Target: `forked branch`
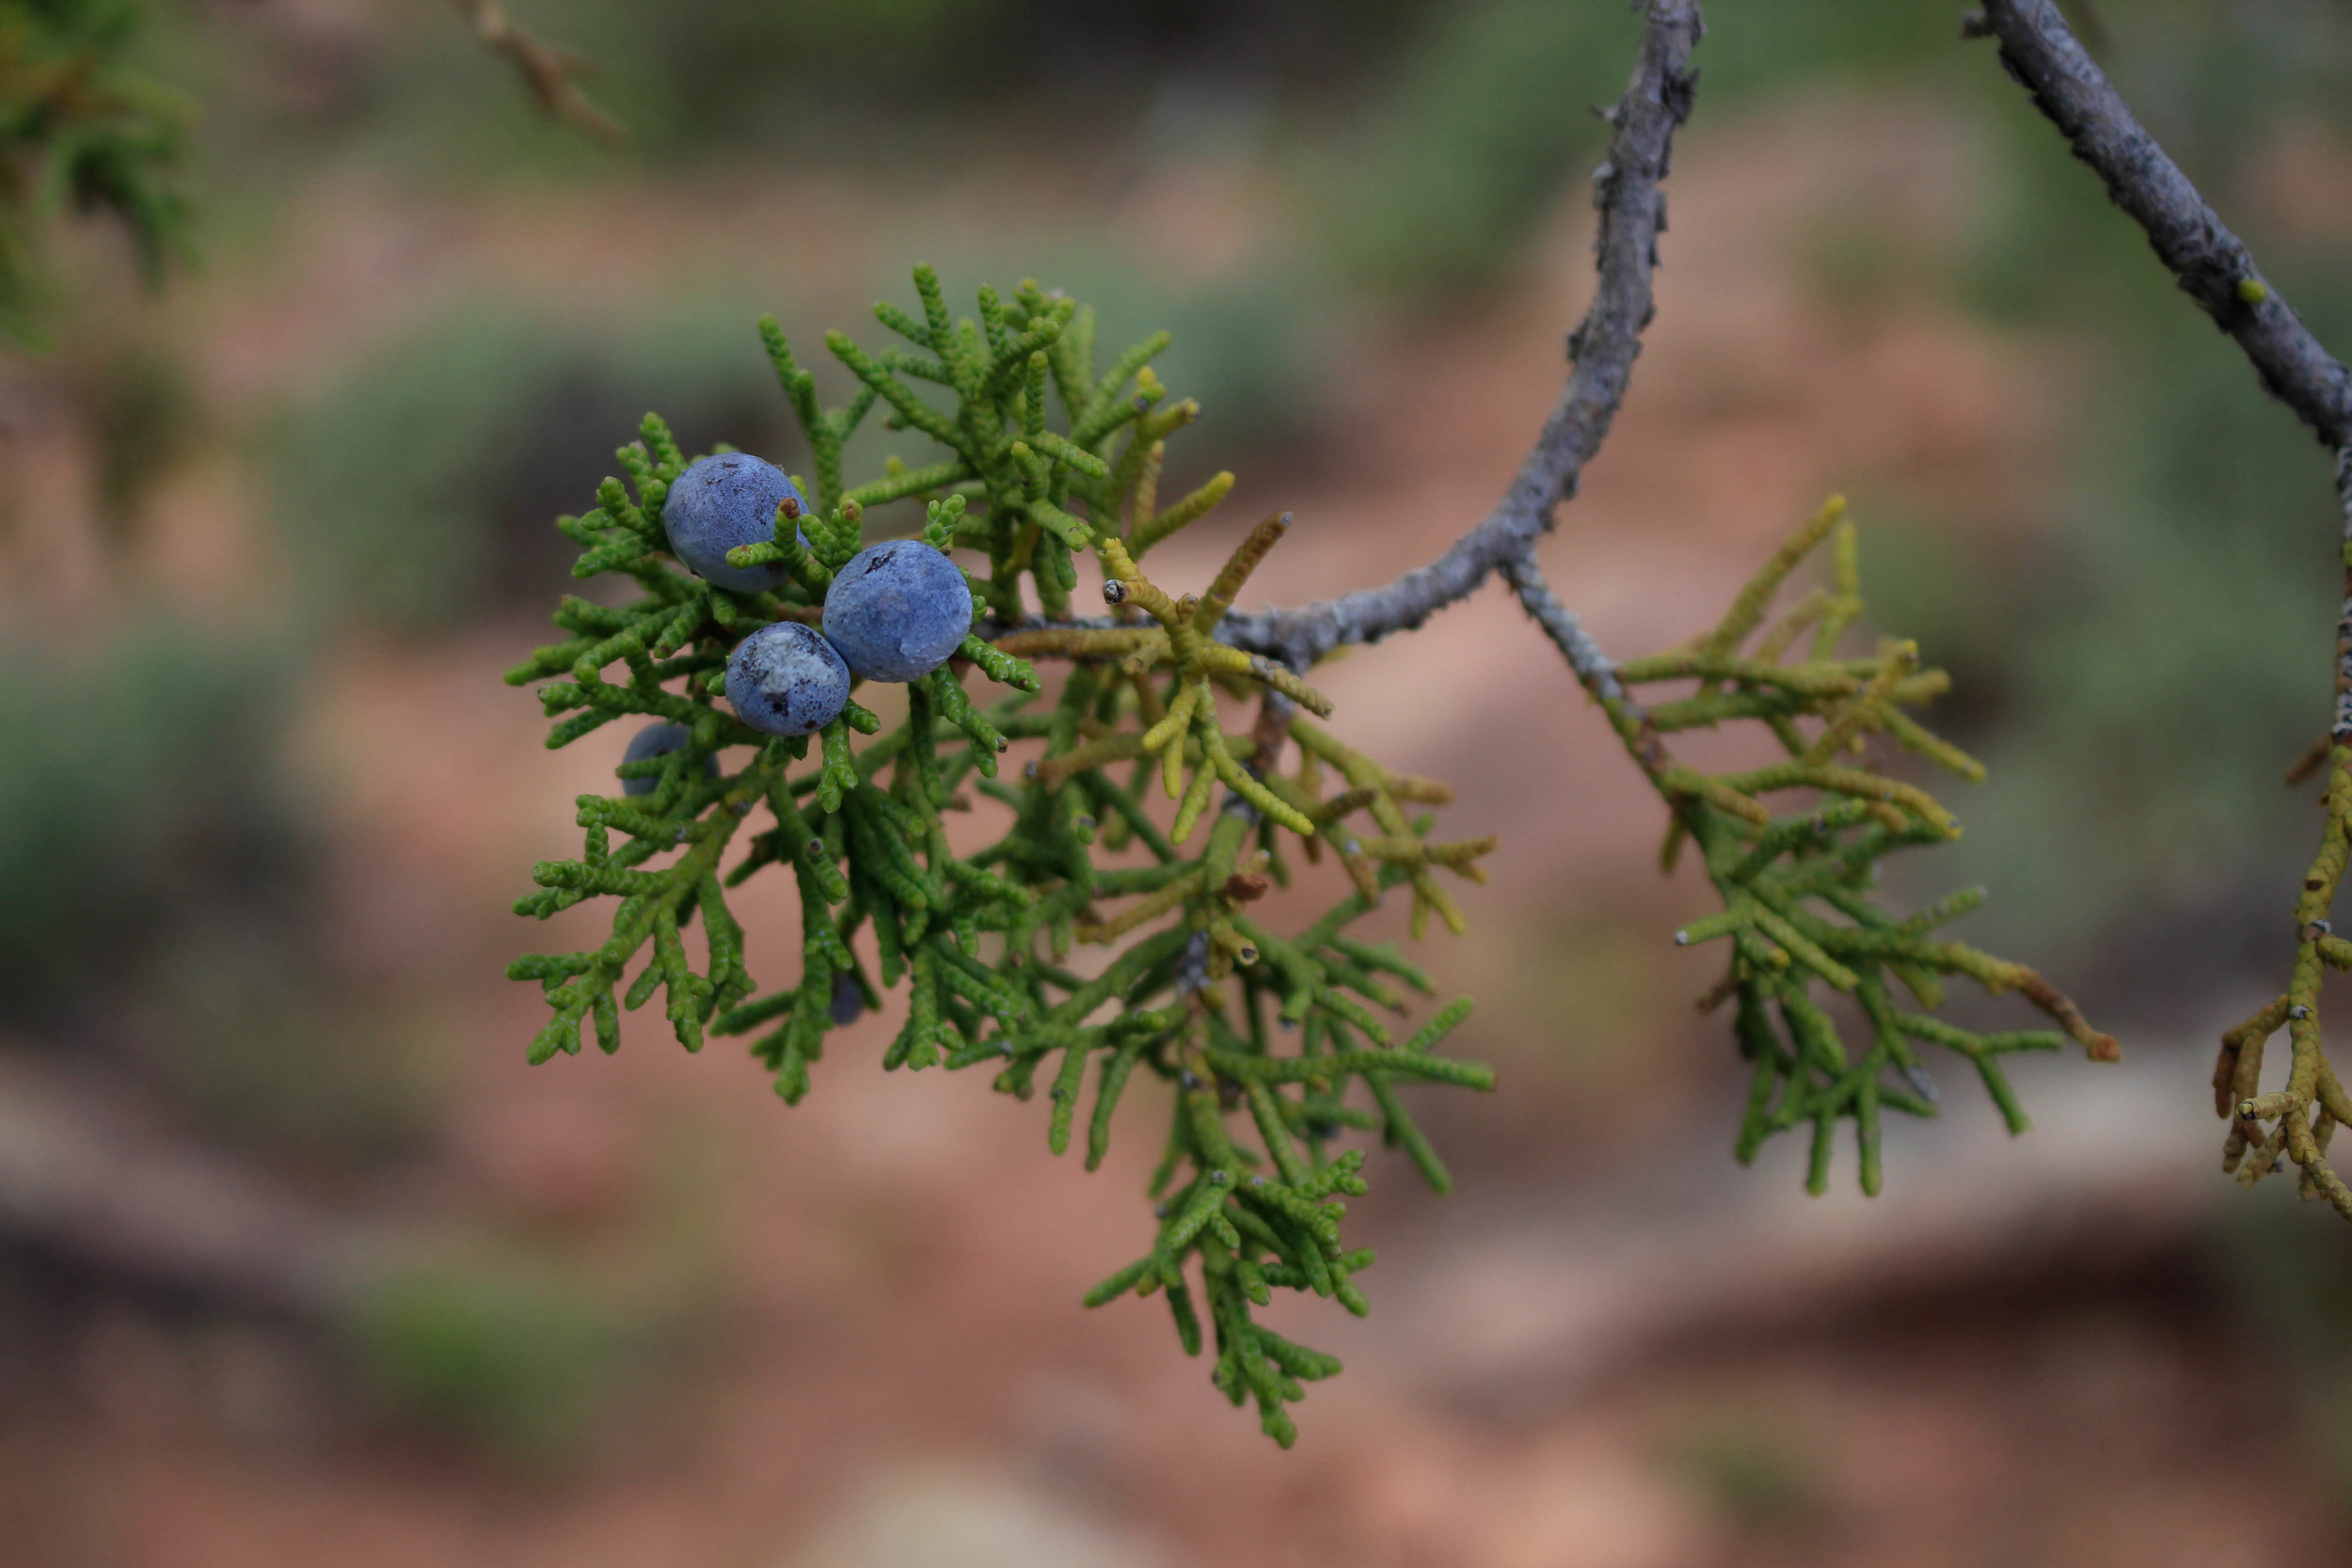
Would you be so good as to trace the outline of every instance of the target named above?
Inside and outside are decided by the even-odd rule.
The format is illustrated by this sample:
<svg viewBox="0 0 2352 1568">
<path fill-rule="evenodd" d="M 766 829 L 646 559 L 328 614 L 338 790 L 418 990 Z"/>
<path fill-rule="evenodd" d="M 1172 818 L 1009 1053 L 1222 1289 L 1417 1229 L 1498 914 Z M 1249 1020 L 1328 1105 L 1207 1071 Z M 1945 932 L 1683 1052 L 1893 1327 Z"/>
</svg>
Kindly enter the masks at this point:
<svg viewBox="0 0 2352 1568">
<path fill-rule="evenodd" d="M 1294 609 L 1229 614 L 1220 632 L 1224 640 L 1302 669 L 1343 645 L 1371 641 L 1422 625 L 1434 612 L 1466 597 L 1506 562 L 1524 556 L 1553 525 L 1556 507 L 1575 493 L 1583 467 L 1597 453 L 1626 394 L 1642 333 L 1654 313 L 1651 277 L 1666 218 L 1661 184 L 1669 168 L 1672 138 L 1691 112 L 1696 78 L 1689 58 L 1704 29 L 1697 0 L 1649 0 L 1629 86 L 1614 108 L 1603 113 L 1614 128 L 1605 159 L 1596 173 L 1597 289 L 1586 316 L 1566 341 L 1573 369 L 1549 418 L 1505 495 L 1486 516 L 1436 560 L 1386 584 Z"/>
</svg>

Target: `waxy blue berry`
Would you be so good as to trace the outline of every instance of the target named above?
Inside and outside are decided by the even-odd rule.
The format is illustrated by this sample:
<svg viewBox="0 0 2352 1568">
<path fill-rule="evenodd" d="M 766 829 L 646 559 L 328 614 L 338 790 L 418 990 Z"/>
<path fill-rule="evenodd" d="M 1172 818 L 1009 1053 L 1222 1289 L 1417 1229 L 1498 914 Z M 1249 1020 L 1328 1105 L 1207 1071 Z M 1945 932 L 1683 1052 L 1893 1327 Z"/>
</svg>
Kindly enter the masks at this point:
<svg viewBox="0 0 2352 1568">
<path fill-rule="evenodd" d="M 864 1011 L 864 992 L 853 975 L 847 971 L 836 971 L 833 976 L 829 1011 L 830 1020 L 835 1026 L 846 1026 L 856 1022 Z"/>
<path fill-rule="evenodd" d="M 744 452 L 726 452 L 697 459 L 672 483 L 662 506 L 662 521 L 674 554 L 698 576 L 731 591 L 748 594 L 774 588 L 787 579 L 785 567 L 773 563 L 744 567 L 728 566 L 725 556 L 732 547 L 772 541 L 779 506 L 787 497 L 804 511 L 806 502 L 787 474 L 757 457 Z"/>
<path fill-rule="evenodd" d="M 850 671 L 829 641 L 812 627 L 788 620 L 752 632 L 736 647 L 726 666 L 725 689 L 729 703 L 745 724 L 768 734 L 791 736 L 812 734 L 839 715 L 849 695 Z"/>
<path fill-rule="evenodd" d="M 974 604 L 961 573 L 945 553 L 922 540 L 891 540 L 865 548 L 838 570 L 828 589 L 823 607 L 825 633 L 851 670 L 866 679 L 889 682 L 914 682 L 942 665 L 960 647 L 970 627 Z"/>
<path fill-rule="evenodd" d="M 679 723 L 663 721 L 645 726 L 630 740 L 623 757 L 624 764 L 664 756 L 684 747 L 691 737 L 689 728 Z M 655 794 L 660 776 L 657 774 L 626 778 L 622 782 L 623 796 L 637 797 Z M 706 755 L 703 760 L 704 777 L 714 777 L 720 772 L 716 757 Z"/>
</svg>

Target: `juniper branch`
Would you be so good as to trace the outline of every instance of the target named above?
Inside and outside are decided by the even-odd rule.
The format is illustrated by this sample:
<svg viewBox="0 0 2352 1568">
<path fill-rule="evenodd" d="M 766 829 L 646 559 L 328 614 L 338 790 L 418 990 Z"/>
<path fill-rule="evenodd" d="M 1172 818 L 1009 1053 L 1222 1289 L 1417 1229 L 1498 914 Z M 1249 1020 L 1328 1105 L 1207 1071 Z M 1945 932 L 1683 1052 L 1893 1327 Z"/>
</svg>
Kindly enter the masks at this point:
<svg viewBox="0 0 2352 1568">
<path fill-rule="evenodd" d="M 2352 446 L 2352 372 L 2322 346 L 2276 287 L 2261 276 L 2247 246 L 2227 228 L 2185 175 L 2143 127 L 2072 32 L 2054 0 L 1986 0 L 1980 29 L 1998 39 L 2000 62 L 2106 187 L 2109 198 L 2142 228 L 2158 258 L 2183 289 L 2248 356 L 2266 391 L 2292 409 L 2331 449 Z"/>
<path fill-rule="evenodd" d="M 2352 1108 L 2325 1053 L 2320 1023 L 2320 979 L 2337 955 L 2328 917 L 2352 848 L 2352 372 L 2319 342 L 2192 183 L 2143 127 L 2074 37 L 2052 0 L 1990 0 L 1967 31 L 1995 37 L 2002 64 L 2105 185 L 2111 199 L 2140 225 L 2163 266 L 2248 356 L 2263 387 L 2333 449 L 2336 486 L 2344 515 L 2344 595 L 2335 656 L 2335 699 L 2327 740 L 2288 772 L 2291 784 L 2325 765 L 2327 817 L 2320 843 L 2301 884 L 2295 917 L 2296 946 L 2286 992 L 2224 1037 L 2215 1076 L 2217 1111 L 2231 1120 L 2222 1164 L 2246 1183 L 2291 1164 L 2299 1168 L 2301 1196 L 2323 1198 L 2352 1219 L 2352 1190 L 2329 1167 L 2325 1154 L 2332 1129 Z M 2270 1095 L 2258 1094 L 2266 1038 L 2283 1026 L 2293 1052 L 2285 1086 Z"/>
</svg>

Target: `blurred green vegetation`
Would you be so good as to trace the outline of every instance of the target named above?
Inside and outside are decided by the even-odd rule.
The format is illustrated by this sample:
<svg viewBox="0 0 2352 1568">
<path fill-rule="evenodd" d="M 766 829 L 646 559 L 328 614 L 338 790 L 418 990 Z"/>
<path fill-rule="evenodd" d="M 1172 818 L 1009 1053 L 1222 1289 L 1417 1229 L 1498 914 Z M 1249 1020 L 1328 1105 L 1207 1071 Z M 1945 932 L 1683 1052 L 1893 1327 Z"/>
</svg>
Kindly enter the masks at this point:
<svg viewBox="0 0 2352 1568">
<path fill-rule="evenodd" d="M 92 655 L 61 657 L 22 644 L 6 650 L 11 678 L 0 684 L 0 1024 L 60 1046 L 99 1046 L 179 1107 L 191 1124 L 253 1150 L 352 1169 L 413 1147 L 433 1108 L 435 1085 L 424 1063 L 326 953 L 315 914 L 320 827 L 286 755 L 284 728 L 296 683 L 282 640 L 235 641 L 158 615 L 139 632 Z"/>
<path fill-rule="evenodd" d="M 0 884 L 11 892 L 0 904 L 0 1015 L 18 1022 L 53 1020 L 85 997 L 105 996 L 141 979 L 171 936 L 201 922 L 267 918 L 292 898 L 306 845 L 302 811 L 280 758 L 281 728 L 293 675 L 277 648 L 228 641 L 190 626 L 160 618 L 95 657 L 60 657 L 25 644 L 6 650 L 9 679 L 0 683 Z"/>
<path fill-rule="evenodd" d="M 388 1425 L 451 1440 L 526 1474 L 562 1475 L 623 1452 L 656 1452 L 678 1435 L 675 1418 L 712 1370 L 707 1355 L 737 1301 L 731 1197 L 739 1189 L 730 1139 L 715 1124 L 695 1116 L 655 1117 L 640 1168 L 617 1211 L 592 1215 L 500 1194 L 471 1207 L 469 1230 L 375 1275 L 349 1304 L 339 1328 Z M 884 1243 L 899 1226 L 863 1211 L 844 1233 Z"/>
<path fill-rule="evenodd" d="M 474 301 L 449 318 L 398 340 L 377 357 L 356 364 L 320 398 L 282 419 L 269 440 L 276 514 L 308 602 L 337 622 L 353 615 L 407 628 L 452 627 L 504 607 L 543 601 L 549 584 L 567 580 L 569 550 L 550 519 L 593 506 L 595 486 L 648 406 L 668 409 L 680 436 L 703 451 L 721 441 L 772 453 L 784 439 L 785 407 L 747 312 L 688 306 L 603 324 L 568 321 L 524 302 Z"/>
<path fill-rule="evenodd" d="M 1686 1418 L 1662 1444 L 1664 1465 L 1700 1497 L 1720 1525 L 1742 1545 L 1791 1548 L 1817 1544 L 1836 1521 L 1820 1458 L 1811 1450 L 1788 1412 L 1727 1402 Z"/>
<path fill-rule="evenodd" d="M 348 1327 L 366 1373 L 391 1416 L 460 1439 L 525 1469 L 552 1469 L 579 1461 L 595 1438 L 595 1419 L 617 1389 L 627 1356 L 624 1329 L 612 1308 L 580 1282 L 522 1259 L 490 1259 L 420 1266 L 379 1281 L 353 1314 Z"/>
<path fill-rule="evenodd" d="M 318 952 L 289 919 L 209 923 L 175 933 L 147 989 L 154 1016 L 136 1031 L 129 1052 L 190 1122 L 207 1133 L 290 1168 L 328 1180 L 375 1169 L 420 1149 L 434 1128 L 445 1080 L 415 1006 L 358 983 Z"/>
<path fill-rule="evenodd" d="M 1426 7 L 1417 31 L 1390 68 L 1389 81 L 1359 108 L 1358 134 L 1346 138 L 1341 193 L 1328 218 L 1337 254 L 1349 274 L 1425 299 L 1488 283 L 1512 266 L 1523 245 L 1560 212 L 1560 192 L 1599 156 L 1608 131 L 1595 111 L 1622 91 L 1639 20 L 1629 8 L 1603 3 L 1561 5 L 1549 0 L 1471 0 L 1468 4 Z M 1973 63 L 1955 44 L 1953 14 L 1931 7 L 1855 4 L 1851 0 L 1775 0 L 1770 9 L 1735 4 L 1709 8 L 1710 28 L 1700 55 L 1705 119 L 1718 125 L 1773 97 L 1947 83 Z"/>
<path fill-rule="evenodd" d="M 89 356 L 84 401 L 88 411 L 96 475 L 96 521 L 109 549 L 119 554 L 136 546 L 151 495 L 199 447 L 205 431 L 205 414 L 189 368 L 177 355 L 151 344 L 135 341 Z"/>
<path fill-rule="evenodd" d="M 1152 117 L 1171 84 L 1254 79 L 1289 101 L 1343 94 L 1433 6 L 1434 0 L 1135 0 L 1114 7 L 1072 0 L 696 0 L 691 6 L 648 6 L 638 0 L 521 0 L 506 8 L 522 29 L 585 60 L 585 83 L 629 131 L 618 158 L 548 128 L 510 73 L 439 8 L 376 7 L 233 16 L 195 8 L 165 18 L 180 78 L 214 109 L 205 138 L 222 162 L 294 179 L 326 160 L 461 186 L 527 177 L 707 176 L 760 164 L 783 172 L 848 171 L 900 188 L 938 183 L 975 164 L 1046 148 L 1057 175 L 1120 151 L 1132 130 Z M 222 196 L 251 216 L 271 199 L 246 183 Z"/>
</svg>

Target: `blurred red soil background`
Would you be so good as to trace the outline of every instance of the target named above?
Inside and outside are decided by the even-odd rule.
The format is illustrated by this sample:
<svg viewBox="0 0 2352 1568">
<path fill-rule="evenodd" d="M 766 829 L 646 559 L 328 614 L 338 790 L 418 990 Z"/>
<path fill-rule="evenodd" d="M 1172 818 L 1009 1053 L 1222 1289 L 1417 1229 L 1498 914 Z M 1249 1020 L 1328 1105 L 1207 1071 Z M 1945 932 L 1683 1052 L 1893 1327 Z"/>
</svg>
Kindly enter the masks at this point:
<svg viewBox="0 0 2352 1568">
<path fill-rule="evenodd" d="M 1055 129 L 1007 108 L 946 175 L 877 173 L 886 160 L 660 138 L 616 169 L 546 143 L 495 73 L 371 7 L 318 5 L 262 23 L 201 12 L 167 41 L 231 98 L 214 152 L 215 261 L 156 301 L 131 295 L 103 238 L 68 235 L 74 301 L 55 354 L 0 360 L 0 602 L 36 697 L 8 701 L 11 903 L 46 980 L 15 979 L 0 1038 L 0 1561 L 40 1568 L 1128 1565 L 2249 1564 L 2346 1552 L 2344 1251 L 2327 1216 L 2217 1176 L 2207 1042 L 2277 982 L 2279 911 L 2310 816 L 2270 783 L 2322 707 L 2327 625 L 2325 483 L 2288 436 L 2271 495 L 2216 481 L 2217 543 L 2130 499 L 2171 412 L 2126 425 L 2141 326 L 1971 294 L 1945 266 L 2042 187 L 2094 204 L 1985 100 L 1874 59 L 1834 81 L 1740 61 L 1677 150 L 1657 319 L 1618 427 L 1543 556 L 1561 594 L 1621 656 L 1688 637 L 1822 495 L 1847 491 L 1893 587 L 1860 634 L 1911 631 L 1961 675 L 1954 731 L 2045 791 L 1947 793 L 1979 858 L 1922 870 L 1921 890 L 2015 874 L 2023 910 L 1963 934 L 2036 958 L 2125 1037 L 2122 1067 L 2037 1058 L 2016 1073 L 2036 1128 L 2013 1144 L 1956 1070 L 1940 1121 L 1890 1130 L 1886 1196 L 1804 1196 L 1799 1149 L 1731 1164 L 1740 1083 L 1726 1022 L 1691 1010 L 1722 960 L 1669 941 L 1709 895 L 1655 868 L 1661 812 L 1544 641 L 1498 589 L 1318 672 L 1344 736 L 1399 768 L 1454 782 L 1445 832 L 1502 836 L 1489 885 L 1459 889 L 1472 932 L 1410 952 L 1479 1008 L 1448 1049 L 1498 1066 L 1496 1094 L 1421 1097 L 1459 1190 L 1438 1200 L 1380 1155 L 1350 1221 L 1379 1252 L 1366 1322 L 1309 1299 L 1275 1321 L 1348 1365 L 1300 1406 L 1301 1443 L 1282 1455 L 1183 1357 L 1156 1300 L 1082 1309 L 1081 1293 L 1142 1245 L 1159 1101 L 1138 1090 L 1104 1171 L 1047 1156 L 1041 1109 L 990 1095 L 984 1076 L 881 1074 L 891 1010 L 835 1037 L 808 1101 L 787 1111 L 733 1040 L 689 1058 L 644 1014 L 619 1054 L 523 1064 L 541 1004 L 500 973 L 514 953 L 589 941 L 591 910 L 537 930 L 505 913 L 534 860 L 573 853 L 572 797 L 609 779 L 620 735 L 548 753 L 534 701 L 499 683 L 569 583 L 546 518 L 583 505 L 640 408 L 684 386 L 680 436 L 799 452 L 759 394 L 758 309 L 808 345 L 931 258 L 951 286 L 1133 271 L 1114 328 L 1201 319 L 1196 466 L 1242 472 L 1234 500 L 1153 558 L 1160 581 L 1194 584 L 1264 511 L 1298 519 L 1250 591 L 1282 604 L 1387 579 L 1483 516 L 1548 410 L 1589 283 L 1586 188 L 1560 174 L 1485 277 L 1436 290 L 1327 286 L 1316 248 L 1329 165 L 1274 156 L 1226 109 L 1060 163 Z M 2123 775 L 2055 739 L 2142 729 L 2124 696 L 2052 705 L 2162 664 L 2245 531 L 2310 542 L 2312 585 L 2202 617 L 2278 629 L 2280 721 L 2220 760 L 2243 792 L 2214 799 L 2153 739 Z M 2249 228 L 2323 257 L 2346 238 L 2352 151 L 2324 116 L 2230 121 Z M 2037 267 L 2183 315 L 2123 237 L 2032 227 Z M 777 886 L 743 897 L 754 974 L 789 977 L 798 919 Z M 446 127 L 410 56 L 457 71 L 498 131 Z M 2092 525 L 2178 568 L 2162 582 L 2103 574 Z M 2199 341 L 2177 374 L 2237 399 L 2243 373 Z M 729 367 L 700 383 L 631 372 L 671 353 Z M 2148 626 L 2101 603 L 2118 582 L 2161 600 Z M 428 552 L 462 556 L 487 591 L 413 569 Z M 163 453 L 126 502 L 117 472 L 143 444 Z M 316 124 L 322 148 L 267 151 L 270 129 Z M 421 469 L 410 515 L 374 499 Z M 1628 28 L 1592 40 L 1619 74 Z M 1440 24 L 1384 7 L 1400 39 Z M 434 470 L 437 442 L 489 451 Z M 487 172 L 452 172 L 465 131 Z"/>
</svg>

